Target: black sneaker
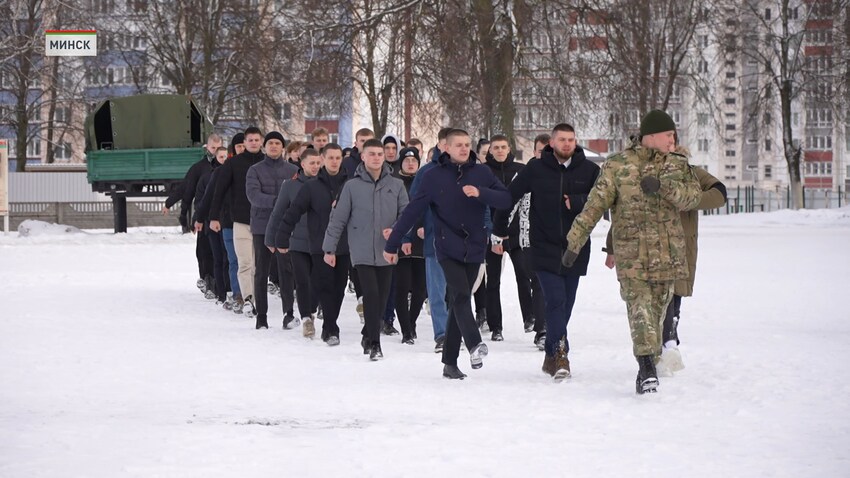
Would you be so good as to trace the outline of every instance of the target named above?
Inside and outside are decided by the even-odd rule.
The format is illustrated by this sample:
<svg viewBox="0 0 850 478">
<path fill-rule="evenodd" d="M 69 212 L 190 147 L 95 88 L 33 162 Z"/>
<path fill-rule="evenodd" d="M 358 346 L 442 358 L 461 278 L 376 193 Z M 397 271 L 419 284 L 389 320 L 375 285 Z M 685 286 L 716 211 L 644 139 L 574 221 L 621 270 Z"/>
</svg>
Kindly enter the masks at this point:
<svg viewBox="0 0 850 478">
<path fill-rule="evenodd" d="M 363 354 L 366 355 L 370 353 L 370 343 L 367 337 L 363 336 L 361 340 L 361 346 L 363 349 Z"/>
<path fill-rule="evenodd" d="M 340 343 L 338 336 L 334 335 L 330 335 L 323 341 L 329 346 L 338 346 Z"/>
<path fill-rule="evenodd" d="M 255 328 L 258 330 L 262 328 L 267 329 L 268 329 L 267 317 L 262 317 L 258 316 L 257 315 Z"/>
<path fill-rule="evenodd" d="M 657 393 L 657 388 L 659 384 L 654 364 L 653 357 L 649 355 L 642 356 L 638 356 L 639 371 L 636 380 L 636 394 Z"/>
<path fill-rule="evenodd" d="M 298 327 L 300 324 L 300 320 L 290 314 L 289 314 L 284 317 L 283 322 L 283 330 L 289 330 Z"/>
<path fill-rule="evenodd" d="M 491 336 L 491 341 L 503 341 L 504 339 L 502 333 L 499 331 L 494 331 Z"/>
<path fill-rule="evenodd" d="M 444 365 L 443 372 L 443 377 L 449 379 L 456 379 L 463 380 L 467 375 L 462 372 L 456 365 Z"/>
<path fill-rule="evenodd" d="M 533 331 L 534 327 L 534 319 L 532 318 L 524 322 L 524 329 L 525 333 L 529 333 Z"/>
<path fill-rule="evenodd" d="M 369 357 L 371 361 L 377 361 L 383 359 L 383 354 L 381 348 L 380 343 L 373 343 L 370 348 Z"/>
<path fill-rule="evenodd" d="M 399 331 L 389 322 L 384 322 L 383 328 L 382 329 L 382 333 L 385 335 L 390 336 L 399 335 Z"/>
<path fill-rule="evenodd" d="M 476 311 L 476 315 L 475 317 L 477 326 L 481 331 L 485 331 L 490 330 L 486 321 L 486 309 L 480 309 Z"/>
<path fill-rule="evenodd" d="M 545 350 L 546 334 L 546 332 L 538 332 L 535 336 L 534 343 L 540 351 Z"/>
<path fill-rule="evenodd" d="M 409 336 L 405 336 L 402 340 L 402 343 L 408 345 L 414 345 L 415 342 L 413 337 Z"/>
<path fill-rule="evenodd" d="M 442 353 L 445 343 L 445 336 L 440 336 L 442 337 L 438 337 L 435 341 L 435 347 L 434 352 L 437 353 Z"/>
</svg>

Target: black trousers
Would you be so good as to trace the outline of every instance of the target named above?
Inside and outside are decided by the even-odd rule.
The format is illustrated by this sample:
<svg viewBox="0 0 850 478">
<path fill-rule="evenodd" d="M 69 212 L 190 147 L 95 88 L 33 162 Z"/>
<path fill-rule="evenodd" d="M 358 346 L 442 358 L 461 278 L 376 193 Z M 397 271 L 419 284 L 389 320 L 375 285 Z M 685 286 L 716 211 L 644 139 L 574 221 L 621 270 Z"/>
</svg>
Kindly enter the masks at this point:
<svg viewBox="0 0 850 478">
<path fill-rule="evenodd" d="M 440 261 L 446 280 L 446 303 L 448 311 L 448 316 L 445 346 L 443 350 L 442 363 L 449 365 L 457 365 L 457 360 L 460 350 L 461 339 L 462 337 L 468 350 L 472 350 L 481 343 L 481 336 L 475 320 L 471 305 L 471 290 L 479 271 L 480 264 L 474 263 L 464 263 L 451 259 L 445 259 Z"/>
<path fill-rule="evenodd" d="M 418 318 L 420 314 L 426 295 L 425 258 L 403 258 L 398 261 L 395 272 L 395 307 L 404 338 L 411 338 Z M 408 293 L 411 298 L 408 304 Z"/>
<path fill-rule="evenodd" d="M 526 269 L 530 274 L 532 297 L 532 307 L 534 318 L 534 332 L 538 333 L 546 331 L 546 316 L 545 301 L 541 285 L 537 274 L 532 272 L 530 267 L 531 259 L 530 252 L 524 248 L 524 257 L 526 264 Z"/>
<path fill-rule="evenodd" d="M 210 230 L 205 233 L 209 244 L 213 261 L 213 274 L 215 286 L 216 298 L 222 302 L 226 300 L 227 284 L 225 268 L 227 264 L 227 254 L 224 245 L 223 237 L 221 233 Z"/>
<path fill-rule="evenodd" d="M 280 286 L 279 268 L 277 265 L 276 261 L 271 261 L 269 268 L 269 282 L 274 284 Z"/>
<path fill-rule="evenodd" d="M 668 306 L 663 325 L 663 343 L 672 340 L 676 341 L 677 345 L 680 343 L 678 335 L 677 328 L 680 316 L 680 311 L 682 296 L 674 295 Z"/>
<path fill-rule="evenodd" d="M 363 336 L 367 337 L 371 344 L 380 344 L 380 333 L 383 316 L 389 293 L 393 270 L 394 266 L 379 266 L 355 265 L 363 293 L 364 326 L 361 332 Z"/>
<path fill-rule="evenodd" d="M 331 336 L 339 336 L 338 318 L 346 289 L 350 265 L 350 255 L 336 255 L 336 266 L 332 268 L 324 261 L 324 254 L 313 254 L 312 259 L 312 266 L 316 279 L 313 290 L 317 292 L 318 300 L 321 305 L 323 317 L 322 339 L 326 339 Z"/>
<path fill-rule="evenodd" d="M 350 269 L 350 279 L 354 285 L 355 293 L 356 297 L 359 298 L 363 296 L 363 293 L 359 278 L 359 274 L 358 273 L 357 268 L 352 265 Z"/>
<path fill-rule="evenodd" d="M 309 317 L 317 311 L 318 300 L 316 271 L 313 266 L 313 259 L 309 253 L 289 250 L 288 255 L 292 263 L 295 286 L 297 292 L 296 297 L 300 317 Z"/>
<path fill-rule="evenodd" d="M 501 332 L 503 328 L 503 319 L 500 293 L 503 256 L 488 250 L 486 255 L 487 267 L 486 293 L 487 299 L 487 320 L 490 330 Z M 507 252 L 510 256 L 516 278 L 518 295 L 523 322 L 530 320 L 533 314 L 531 279 L 523 250 L 519 248 L 515 248 Z"/>
<path fill-rule="evenodd" d="M 212 277 L 214 276 L 214 270 L 213 255 L 207 233 L 210 232 L 205 228 L 196 234 L 196 257 L 199 269 L 199 277 L 205 279 L 207 276 Z"/>
<path fill-rule="evenodd" d="M 268 310 L 268 281 L 270 264 L 272 260 L 276 261 L 278 266 L 283 273 L 280 277 L 282 282 L 281 287 L 282 311 L 284 315 L 292 314 L 294 302 L 294 281 L 291 262 L 287 254 L 281 254 L 276 251 L 272 253 L 264 244 L 265 234 L 253 234 L 253 242 L 255 263 L 254 284 L 254 298 L 258 319 L 266 319 Z"/>
</svg>

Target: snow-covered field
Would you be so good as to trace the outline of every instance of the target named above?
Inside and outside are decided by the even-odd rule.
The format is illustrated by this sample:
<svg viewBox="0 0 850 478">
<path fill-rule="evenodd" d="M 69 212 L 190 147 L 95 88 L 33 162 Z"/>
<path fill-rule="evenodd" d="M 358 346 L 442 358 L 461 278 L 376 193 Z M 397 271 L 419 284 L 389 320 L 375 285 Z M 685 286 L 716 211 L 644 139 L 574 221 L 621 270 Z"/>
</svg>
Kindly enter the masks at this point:
<svg viewBox="0 0 850 478">
<path fill-rule="evenodd" d="M 171 229 L 140 229 L 116 236 L 105 231 L 71 234 L 33 230 L 28 237 L 0 237 L 0 477 L 438 476 L 747 477 L 850 477 L 850 208 L 835 210 L 701 217 L 700 258 L 695 297 L 684 299 L 680 329 L 686 370 L 662 380 L 658 395 L 639 397 L 634 394 L 635 361 L 632 357 L 625 312 L 613 271 L 604 268 L 601 246 L 607 225 L 596 228 L 590 274 L 582 281 L 570 329 L 573 380 L 554 385 L 540 372 L 543 356 L 522 331 L 511 275 L 504 277 L 505 342 L 492 344 L 483 369 L 473 372 L 463 359 L 460 367 L 471 376 L 462 382 L 441 379 L 439 357 L 433 353 L 428 316 L 420 318 L 419 342 L 412 347 L 384 338 L 385 361 L 371 364 L 361 353 L 353 296 L 347 296 L 341 321 L 342 345 L 334 349 L 280 328 L 279 300 L 272 299 L 271 330 L 256 331 L 249 320 L 220 310 L 197 291 L 193 238 Z"/>
</svg>

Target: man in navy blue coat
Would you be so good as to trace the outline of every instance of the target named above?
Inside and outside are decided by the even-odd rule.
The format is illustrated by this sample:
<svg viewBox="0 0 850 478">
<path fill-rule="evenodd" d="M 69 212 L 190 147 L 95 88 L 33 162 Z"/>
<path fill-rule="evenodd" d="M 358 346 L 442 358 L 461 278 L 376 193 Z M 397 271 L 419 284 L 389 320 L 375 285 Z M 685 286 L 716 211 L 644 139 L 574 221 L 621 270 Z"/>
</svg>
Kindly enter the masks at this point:
<svg viewBox="0 0 850 478">
<path fill-rule="evenodd" d="M 456 367 L 462 336 L 470 354 L 470 362 L 473 369 L 480 368 L 488 351 L 481 338 L 471 307 L 471 292 L 480 267 L 485 260 L 489 234 L 484 220 L 486 208 L 504 209 L 511 206 L 510 194 L 487 166 L 478 163 L 476 155 L 471 151 L 471 138 L 464 130 L 453 130 L 447 136 L 447 151 L 438 158 L 438 166 L 425 173 L 420 186 L 394 227 L 385 247 L 384 256 L 389 263 L 396 263 L 403 236 L 411 230 L 429 206 L 433 214 L 435 242 L 437 257 L 446 277 L 447 291 L 447 304 L 449 311 L 445 346 L 442 357 L 444 378 L 461 379 L 466 376 Z"/>
</svg>

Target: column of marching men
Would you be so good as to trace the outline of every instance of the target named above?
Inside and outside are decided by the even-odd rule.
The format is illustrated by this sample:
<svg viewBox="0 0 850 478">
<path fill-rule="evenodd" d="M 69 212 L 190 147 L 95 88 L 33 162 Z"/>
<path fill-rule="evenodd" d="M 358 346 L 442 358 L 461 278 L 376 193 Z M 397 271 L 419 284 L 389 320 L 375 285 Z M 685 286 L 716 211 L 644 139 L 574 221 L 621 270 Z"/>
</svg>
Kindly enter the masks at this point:
<svg viewBox="0 0 850 478">
<path fill-rule="evenodd" d="M 670 376 L 684 368 L 679 349 L 678 324 L 682 297 L 692 295 L 696 263 L 697 210 L 720 207 L 727 199 L 724 185 L 704 170 L 688 165 L 688 151 L 676 143 L 675 124 L 666 112 L 650 111 L 626 149 L 609 157 L 601 168 L 586 158 L 573 127 L 563 122 L 534 140 L 534 157 L 524 164 L 515 159 L 509 137 L 498 134 L 474 144 L 463 129 L 442 128 L 436 145 L 426 152 L 420 140 L 387 135 L 378 140 L 370 129 L 357 130 L 352 148 L 329 142 L 328 130 L 314 129 L 310 142 L 286 141 L 282 133 L 250 127 L 232 137 L 228 148 L 215 133 L 207 139 L 205 156 L 189 170 L 179 190 L 166 200 L 166 209 L 181 200 L 181 225 L 197 234 L 198 288 L 224 310 L 254 318 L 255 329 L 268 329 L 270 316 L 285 330 L 299 329 L 302 336 L 312 340 L 321 321 L 320 339 L 331 348 L 341 343 L 339 319 L 346 290 L 356 295 L 363 354 L 373 361 L 383 359 L 382 340 L 399 335 L 394 323 L 397 318 L 402 343 L 413 346 L 419 338 L 416 324 L 426 308 L 433 327 L 434 352 L 441 354 L 444 378 L 465 379 L 457 360 L 464 345 L 472 369 L 481 368 L 489 350 L 483 334 L 488 331 L 491 343 L 504 340 L 504 321 L 520 321 L 536 347 L 544 353 L 542 370 L 557 383 L 570 377 L 568 328 L 581 277 L 586 275 L 590 257 L 590 232 L 606 210 L 613 220 L 605 248 L 605 266 L 615 269 L 625 303 L 638 370 L 636 393 L 656 392 L 659 376 Z M 503 309 L 500 277 L 508 255 L 517 287 L 517 310 Z M 281 312 L 270 311 L 269 295 L 280 296 Z"/>
</svg>

